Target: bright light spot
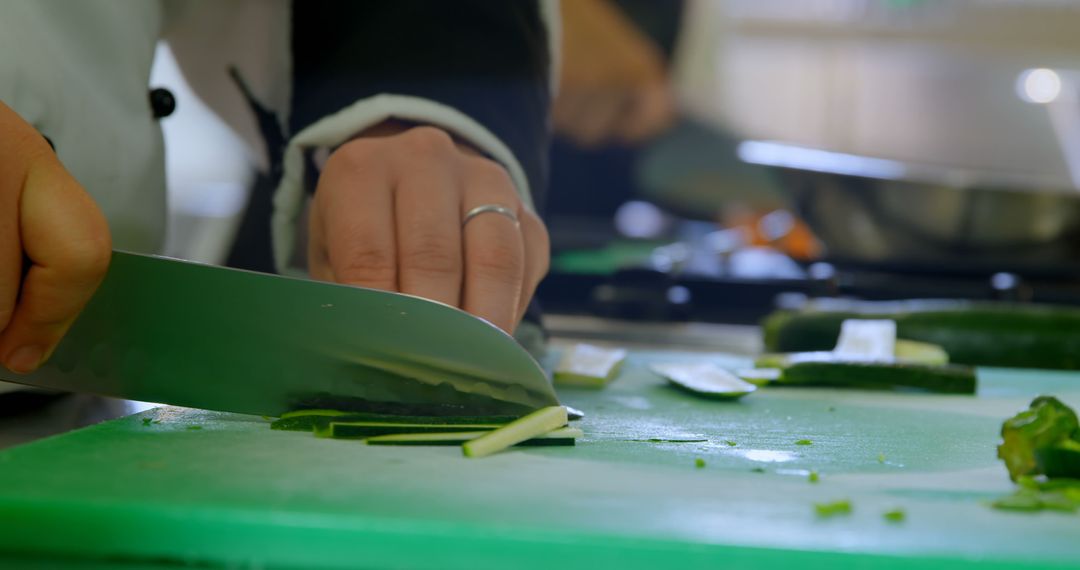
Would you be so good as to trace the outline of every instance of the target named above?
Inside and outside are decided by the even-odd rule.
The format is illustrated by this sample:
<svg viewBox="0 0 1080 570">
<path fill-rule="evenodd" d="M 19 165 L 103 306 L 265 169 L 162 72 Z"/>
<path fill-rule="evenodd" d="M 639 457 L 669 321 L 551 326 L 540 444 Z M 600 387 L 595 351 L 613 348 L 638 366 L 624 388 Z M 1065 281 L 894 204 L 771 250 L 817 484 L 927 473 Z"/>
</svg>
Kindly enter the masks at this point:
<svg viewBox="0 0 1080 570">
<path fill-rule="evenodd" d="M 667 298 L 670 303 L 677 305 L 687 304 L 691 298 L 691 292 L 684 286 L 673 286 L 668 289 L 667 294 Z"/>
<path fill-rule="evenodd" d="M 620 206 L 615 213 L 614 220 L 616 228 L 622 235 L 632 238 L 654 238 L 664 231 L 666 220 L 663 212 L 656 206 L 650 203 L 642 201 L 629 201 Z"/>
<path fill-rule="evenodd" d="M 793 453 L 785 451 L 773 450 L 768 450 L 753 449 L 749 450 L 738 450 L 733 453 L 740 455 L 749 460 L 754 461 L 770 463 L 780 463 L 794 460 L 797 456 Z"/>
<path fill-rule="evenodd" d="M 1020 74 L 1017 80 L 1017 91 L 1020 98 L 1029 103 L 1046 104 L 1053 102 L 1059 97 L 1062 89 L 1062 82 L 1058 73 L 1050 69 L 1038 68 L 1026 70 Z"/>
</svg>

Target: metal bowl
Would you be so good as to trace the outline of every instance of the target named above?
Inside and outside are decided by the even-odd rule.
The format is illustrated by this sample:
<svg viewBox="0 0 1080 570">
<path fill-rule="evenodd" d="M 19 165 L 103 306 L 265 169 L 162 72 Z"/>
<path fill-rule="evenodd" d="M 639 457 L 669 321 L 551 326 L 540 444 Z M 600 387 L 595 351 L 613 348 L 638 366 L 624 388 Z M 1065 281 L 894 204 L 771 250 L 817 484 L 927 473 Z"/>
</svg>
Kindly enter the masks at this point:
<svg viewBox="0 0 1080 570">
<path fill-rule="evenodd" d="M 1060 268 L 1064 263 L 1074 267 L 1080 259 L 1080 192 L 1059 181 L 1034 177 L 951 169 L 822 151 L 773 143 L 751 141 L 740 144 L 739 155 L 745 161 L 772 167 L 798 211 L 826 246 L 830 260 L 860 263 L 925 266 L 983 266 L 1000 271 L 1010 268 Z"/>
</svg>

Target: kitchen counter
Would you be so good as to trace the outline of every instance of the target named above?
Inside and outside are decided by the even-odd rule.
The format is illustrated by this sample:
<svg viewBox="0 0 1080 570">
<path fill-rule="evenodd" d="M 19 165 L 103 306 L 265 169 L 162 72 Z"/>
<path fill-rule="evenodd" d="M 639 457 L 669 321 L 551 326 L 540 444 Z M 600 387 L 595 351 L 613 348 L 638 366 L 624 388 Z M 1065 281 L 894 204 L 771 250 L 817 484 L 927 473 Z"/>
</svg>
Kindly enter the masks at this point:
<svg viewBox="0 0 1080 570">
<path fill-rule="evenodd" d="M 1056 394 L 1072 406 L 1080 406 L 1080 373 L 983 369 L 977 397 L 800 389 L 764 389 L 736 403 L 699 400 L 669 387 L 646 368 L 650 361 L 706 359 L 731 368 L 748 364 L 747 356 L 714 353 L 636 350 L 618 380 L 602 391 L 561 390 L 562 400 L 588 414 L 579 424 L 587 436 L 574 448 L 518 448 L 481 460 L 464 459 L 457 448 L 381 448 L 268 429 L 267 419 L 164 407 L 0 452 L 0 520 L 12 521 L 0 535 L 0 552 L 19 563 L 90 564 L 117 561 L 238 567 L 548 568 L 570 564 L 585 568 L 734 567 L 924 568 L 931 567 L 1080 567 L 1080 516 L 1056 513 L 1020 514 L 991 510 L 985 503 L 1013 489 L 1003 466 L 994 456 L 1001 421 L 1042 393 Z M 845 498 L 853 504 L 852 514 L 819 519 L 813 505 Z M 907 512 L 904 522 L 888 522 L 882 514 L 897 507 Z"/>
</svg>

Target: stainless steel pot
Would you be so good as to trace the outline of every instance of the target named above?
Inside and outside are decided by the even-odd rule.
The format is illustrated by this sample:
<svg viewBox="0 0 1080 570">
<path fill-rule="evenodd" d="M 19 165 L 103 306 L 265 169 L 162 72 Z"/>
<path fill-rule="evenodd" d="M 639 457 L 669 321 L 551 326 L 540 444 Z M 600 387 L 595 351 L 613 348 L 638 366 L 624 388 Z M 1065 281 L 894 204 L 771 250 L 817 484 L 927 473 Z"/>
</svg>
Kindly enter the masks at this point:
<svg viewBox="0 0 1080 570">
<path fill-rule="evenodd" d="M 836 261 L 941 266 L 945 264 L 1007 268 L 1057 269 L 1080 262 L 1080 192 L 1059 181 L 1035 177 L 951 169 L 822 151 L 769 142 L 746 141 L 739 146 L 739 157 L 748 162 L 771 167 L 792 199 L 796 209 L 824 243 L 829 258 Z"/>
</svg>

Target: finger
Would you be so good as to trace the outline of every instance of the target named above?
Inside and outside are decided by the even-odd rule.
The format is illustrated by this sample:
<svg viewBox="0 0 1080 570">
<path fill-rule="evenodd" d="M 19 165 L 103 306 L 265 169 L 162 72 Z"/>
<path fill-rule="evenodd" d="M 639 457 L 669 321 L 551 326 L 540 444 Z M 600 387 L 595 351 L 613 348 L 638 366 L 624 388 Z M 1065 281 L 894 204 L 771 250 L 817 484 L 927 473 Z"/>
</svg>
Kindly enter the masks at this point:
<svg viewBox="0 0 1080 570">
<path fill-rule="evenodd" d="M 524 249 L 522 237 L 517 223 L 505 216 L 497 213 L 483 213 L 468 221 L 463 230 L 465 266 L 463 294 L 463 309 L 485 319 L 507 332 L 512 332 L 516 321 L 524 277 Z M 487 164 L 466 178 L 464 207 L 470 209 L 483 204 L 497 204 L 517 210 L 519 203 L 508 176 L 499 166 L 484 159 L 476 159 Z"/>
<path fill-rule="evenodd" d="M 21 178 L 18 186 L 10 179 L 0 176 L 0 334 L 4 331 L 10 322 L 15 309 L 17 297 L 22 278 L 22 248 L 19 233 L 18 214 L 19 210 L 18 203 L 21 192 Z"/>
<path fill-rule="evenodd" d="M 330 264 L 325 237 L 325 228 L 319 208 L 311 207 L 309 213 L 308 227 L 309 235 L 307 250 L 307 257 L 308 271 L 311 278 L 318 281 L 335 282 L 334 275 Z"/>
<path fill-rule="evenodd" d="M 560 97 L 563 101 L 553 110 L 553 122 L 556 132 L 566 137 L 582 148 L 589 148 L 592 144 L 587 137 L 588 131 L 582 127 L 592 119 L 594 102 L 596 97 L 586 92 L 580 92 Z"/>
<path fill-rule="evenodd" d="M 671 126 L 675 117 L 675 106 L 674 97 L 666 83 L 658 83 L 638 91 L 633 98 L 631 107 L 620 127 L 619 138 L 623 141 L 629 143 L 638 143 L 653 137 L 659 134 Z"/>
<path fill-rule="evenodd" d="M 538 285 L 547 273 L 550 261 L 550 243 L 548 233 L 543 223 L 536 215 L 529 211 L 523 211 L 520 217 L 520 228 L 524 243 L 525 263 L 524 276 L 515 324 L 519 322 L 524 316 Z"/>
<path fill-rule="evenodd" d="M 395 236 L 393 227 L 394 205 L 390 182 L 383 157 L 376 147 L 363 139 L 342 145 L 329 159 L 317 187 L 315 200 L 322 226 L 319 236 L 324 240 L 326 254 L 334 281 L 351 285 L 391 291 L 398 291 Z"/>
<path fill-rule="evenodd" d="M 613 140 L 618 134 L 620 122 L 628 110 L 629 99 L 624 92 L 615 89 L 605 91 L 597 95 L 589 101 L 587 110 L 583 112 L 577 129 L 580 142 L 587 147 L 594 147 Z"/>
<path fill-rule="evenodd" d="M 443 131 L 432 128 L 414 128 L 400 139 L 406 153 L 402 156 L 409 164 L 400 165 L 395 192 L 395 211 L 399 291 L 414 295 L 460 307 L 463 266 L 460 219 L 461 191 L 458 181 L 460 166 L 455 155 L 459 154 L 451 138 Z"/>
<path fill-rule="evenodd" d="M 555 130 L 561 134 L 572 136 L 577 123 L 577 119 L 580 115 L 580 109 L 585 100 L 581 90 L 564 90 L 559 93 L 551 108 L 552 123 Z"/>
<path fill-rule="evenodd" d="M 9 324 L 0 337 L 0 354 L 6 367 L 17 373 L 30 373 L 47 359 L 103 279 L 111 256 L 111 244 L 107 225 L 102 214 L 90 198 L 58 163 L 32 169 L 26 181 L 20 203 L 20 234 L 25 251 L 32 264 L 22 284 L 17 306 Z"/>
<path fill-rule="evenodd" d="M 19 224 L 21 197 L 30 166 L 37 161 L 46 160 L 51 152 L 35 129 L 24 121 L 0 100 L 0 181 L 0 335 L 6 329 L 13 316 L 22 279 L 23 255 Z"/>
</svg>

